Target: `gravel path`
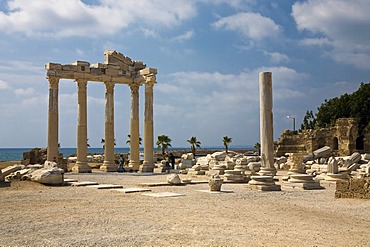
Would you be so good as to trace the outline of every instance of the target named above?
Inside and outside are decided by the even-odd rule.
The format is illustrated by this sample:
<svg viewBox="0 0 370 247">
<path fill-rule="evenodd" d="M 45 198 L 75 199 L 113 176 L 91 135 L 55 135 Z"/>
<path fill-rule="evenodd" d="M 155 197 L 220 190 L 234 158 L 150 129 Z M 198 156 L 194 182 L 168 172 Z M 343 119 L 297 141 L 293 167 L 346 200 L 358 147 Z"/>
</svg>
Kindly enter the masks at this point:
<svg viewBox="0 0 370 247">
<path fill-rule="evenodd" d="M 354 199 L 334 199 L 335 185 L 327 186 L 324 190 L 307 191 L 287 190 L 279 192 L 263 192 L 246 190 L 245 184 L 224 184 L 221 189 L 234 191 L 234 193 L 211 194 L 197 191 L 209 189 L 207 184 L 176 186 L 151 187 L 152 192 L 171 192 L 184 194 L 186 196 L 162 198 L 145 196 L 140 193 L 126 194 L 112 190 L 99 190 L 95 188 L 62 186 L 52 187 L 26 181 L 13 182 L 10 188 L 0 188 L 0 246 L 370 246 L 370 201 Z M 64 178 L 74 178 L 80 181 L 92 181 L 100 183 L 119 184 L 125 188 L 134 187 L 143 182 L 165 182 L 167 175 L 142 175 L 131 173 L 120 174 L 116 173 L 68 174 Z M 207 176 L 197 176 L 192 180 L 207 180 Z"/>
</svg>

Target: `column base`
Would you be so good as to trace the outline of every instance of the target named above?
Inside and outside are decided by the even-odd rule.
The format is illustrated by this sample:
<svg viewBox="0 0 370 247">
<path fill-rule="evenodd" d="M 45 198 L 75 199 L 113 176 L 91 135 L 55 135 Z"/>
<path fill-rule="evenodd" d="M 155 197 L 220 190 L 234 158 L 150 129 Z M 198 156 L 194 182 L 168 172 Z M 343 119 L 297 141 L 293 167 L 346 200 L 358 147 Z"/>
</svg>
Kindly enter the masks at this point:
<svg viewBox="0 0 370 247">
<path fill-rule="evenodd" d="M 306 174 L 305 170 L 303 169 L 295 168 L 291 168 L 293 169 L 289 169 L 287 175 L 302 174 Z"/>
<path fill-rule="evenodd" d="M 100 165 L 100 170 L 106 172 L 116 172 L 118 168 L 118 167 L 114 162 L 104 161 L 103 165 L 101 167 Z"/>
<path fill-rule="evenodd" d="M 315 181 L 311 175 L 305 174 L 300 174 L 296 173 L 298 174 L 291 174 L 289 179 L 285 182 L 282 185 L 283 188 L 287 188 L 305 190 L 310 190 L 323 189 L 323 187 L 321 186 L 319 181 Z"/>
<path fill-rule="evenodd" d="M 85 162 L 76 162 L 76 163 L 72 168 L 72 172 L 81 173 L 91 173 L 92 171 L 91 167 Z"/>
<path fill-rule="evenodd" d="M 258 173 L 259 175 L 264 176 L 275 176 L 277 172 L 276 168 L 270 168 L 262 167 Z"/>
<path fill-rule="evenodd" d="M 129 164 L 128 166 L 134 171 L 139 171 L 140 169 L 140 163 L 139 161 L 135 161 L 131 160 L 130 159 Z"/>
<path fill-rule="evenodd" d="M 144 162 L 143 165 L 142 164 L 139 168 L 139 171 L 144 173 L 147 172 L 153 172 L 155 167 L 155 165 L 153 164 Z"/>
<path fill-rule="evenodd" d="M 281 186 L 276 184 L 275 183 L 272 176 L 251 176 L 251 180 L 249 182 L 247 186 L 247 188 L 251 190 L 266 191 L 281 191 Z"/>
</svg>

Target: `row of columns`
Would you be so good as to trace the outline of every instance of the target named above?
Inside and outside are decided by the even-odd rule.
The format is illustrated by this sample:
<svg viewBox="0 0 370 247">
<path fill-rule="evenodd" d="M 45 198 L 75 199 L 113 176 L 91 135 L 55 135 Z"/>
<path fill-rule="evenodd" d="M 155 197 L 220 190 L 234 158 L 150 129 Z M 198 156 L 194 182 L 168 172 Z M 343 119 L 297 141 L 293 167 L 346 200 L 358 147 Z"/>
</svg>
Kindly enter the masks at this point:
<svg viewBox="0 0 370 247">
<path fill-rule="evenodd" d="M 153 108 L 153 87 L 156 79 L 148 78 L 145 84 L 145 101 L 144 134 L 144 162 L 142 167 L 140 167 L 139 114 L 139 84 L 130 84 L 131 94 L 130 132 L 130 156 L 129 167 L 134 170 L 140 169 L 144 172 L 151 172 L 154 168 L 154 153 Z M 77 79 L 78 95 L 78 112 L 77 135 L 77 160 L 76 165 L 71 170 L 75 172 L 92 172 L 87 163 L 87 80 Z M 104 82 L 105 86 L 105 134 L 104 162 L 100 169 L 103 171 L 117 171 L 114 159 L 114 88 L 115 84 L 111 82 Z M 49 77 L 49 97 L 48 120 L 48 142 L 47 161 L 58 160 L 58 98 L 59 78 L 53 77 Z"/>
</svg>

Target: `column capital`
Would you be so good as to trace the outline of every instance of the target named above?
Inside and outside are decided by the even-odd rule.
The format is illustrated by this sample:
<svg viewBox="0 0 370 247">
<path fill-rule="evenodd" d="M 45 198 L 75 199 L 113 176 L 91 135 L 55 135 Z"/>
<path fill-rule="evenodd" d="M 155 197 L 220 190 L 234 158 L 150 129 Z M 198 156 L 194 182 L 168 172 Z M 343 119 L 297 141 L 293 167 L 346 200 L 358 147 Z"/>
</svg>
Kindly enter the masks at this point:
<svg viewBox="0 0 370 247">
<path fill-rule="evenodd" d="M 128 85 L 130 88 L 132 92 L 137 93 L 139 90 L 140 85 L 136 84 L 128 84 Z"/>
<path fill-rule="evenodd" d="M 114 88 L 115 84 L 111 82 L 104 82 L 104 83 L 106 87 L 106 93 L 113 93 Z"/>
<path fill-rule="evenodd" d="M 78 90 L 82 90 L 86 91 L 87 85 L 88 80 L 87 82 L 87 80 L 77 79 L 74 81 L 77 82 L 78 88 Z"/>
<path fill-rule="evenodd" d="M 61 78 L 55 77 L 47 77 L 47 78 L 49 82 L 49 87 L 52 88 L 58 88 L 59 83 L 59 79 Z"/>
</svg>

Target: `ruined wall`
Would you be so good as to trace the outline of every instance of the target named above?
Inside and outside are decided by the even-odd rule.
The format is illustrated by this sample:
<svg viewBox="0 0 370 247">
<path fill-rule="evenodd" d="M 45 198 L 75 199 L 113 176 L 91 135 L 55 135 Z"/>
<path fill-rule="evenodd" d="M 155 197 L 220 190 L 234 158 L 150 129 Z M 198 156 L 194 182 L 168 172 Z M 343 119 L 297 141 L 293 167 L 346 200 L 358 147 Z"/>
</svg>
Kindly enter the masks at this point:
<svg viewBox="0 0 370 247">
<path fill-rule="evenodd" d="M 352 178 L 348 181 L 338 181 L 336 184 L 335 198 L 351 198 L 366 199 L 370 199 L 370 177 L 365 177 L 367 178 L 355 179 L 357 178 Z"/>
<path fill-rule="evenodd" d="M 325 128 L 314 130 L 303 130 L 302 132 L 285 130 L 279 138 L 276 146 L 275 155 L 280 157 L 286 153 L 295 153 L 302 152 L 308 154 L 324 146 L 330 146 L 333 151 L 333 155 L 342 156 L 350 155 L 356 151 L 370 153 L 370 133 L 365 133 L 362 139 L 363 141 L 363 147 L 359 150 L 356 149 L 356 142 L 359 138 L 358 134 L 357 121 L 352 118 L 341 118 L 336 121 L 336 126 L 329 128 Z"/>
</svg>

